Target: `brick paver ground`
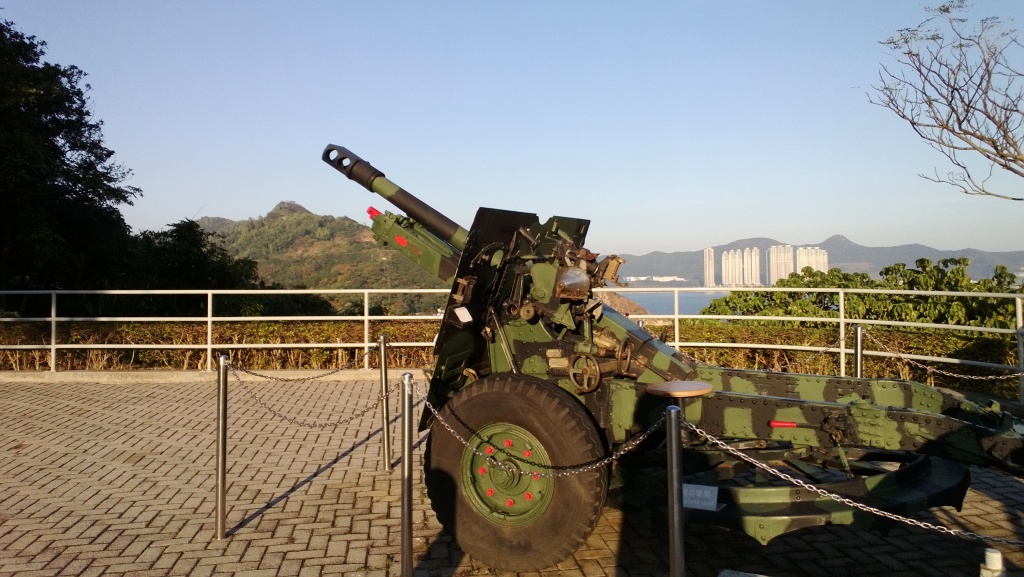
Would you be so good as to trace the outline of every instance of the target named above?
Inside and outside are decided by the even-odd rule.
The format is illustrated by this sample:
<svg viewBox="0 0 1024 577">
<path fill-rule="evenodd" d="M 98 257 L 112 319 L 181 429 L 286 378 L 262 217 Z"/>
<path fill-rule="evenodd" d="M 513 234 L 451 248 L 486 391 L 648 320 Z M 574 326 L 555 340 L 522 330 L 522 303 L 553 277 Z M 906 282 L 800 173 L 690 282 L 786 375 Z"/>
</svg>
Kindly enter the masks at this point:
<svg viewBox="0 0 1024 577">
<path fill-rule="evenodd" d="M 238 577 L 346 575 L 371 577 L 400 574 L 400 441 L 395 437 L 394 470 L 386 473 L 381 466 L 380 416 L 371 413 L 336 428 L 314 428 L 286 423 L 260 406 L 232 378 L 229 418 L 228 539 L 215 539 L 216 375 L 208 373 L 0 373 L 0 577 L 62 575 L 98 576 L 233 575 Z M 780 537 L 763 547 L 742 534 L 690 525 L 686 537 L 687 575 L 704 577 L 730 570 L 773 576 L 846 576 L 977 575 L 986 545 L 914 527 L 898 526 L 885 535 L 870 530 L 845 526 L 815 528 Z M 533 576 L 582 577 L 668 575 L 666 533 L 658 516 L 625 507 L 612 499 L 592 537 L 571 559 Z M 374 372 L 348 371 L 323 380 L 290 382 L 244 379 L 269 406 L 300 420 L 327 422 L 351 416 L 378 399 L 379 383 Z M 1001 473 L 974 469 L 974 483 L 962 513 L 943 508 L 917 518 L 949 527 L 1012 539 L 1024 539 L 1024 491 L 1020 480 Z M 422 436 L 414 452 L 414 566 L 417 577 L 494 574 L 491 569 L 463 555 L 436 523 L 421 483 Z M 1024 550 L 1001 545 L 1009 575 L 1024 575 Z M 396 410 L 391 429 L 399 433 Z"/>
</svg>

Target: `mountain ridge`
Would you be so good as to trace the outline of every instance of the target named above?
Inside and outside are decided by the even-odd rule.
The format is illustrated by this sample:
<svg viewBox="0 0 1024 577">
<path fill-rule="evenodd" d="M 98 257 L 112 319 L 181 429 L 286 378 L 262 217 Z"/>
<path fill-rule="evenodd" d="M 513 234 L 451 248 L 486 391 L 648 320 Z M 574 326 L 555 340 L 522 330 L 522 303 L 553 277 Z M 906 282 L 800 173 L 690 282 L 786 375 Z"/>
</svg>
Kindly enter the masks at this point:
<svg viewBox="0 0 1024 577">
<path fill-rule="evenodd" d="M 295 201 L 281 201 L 264 216 L 237 221 L 219 217 L 202 217 L 197 221 L 203 229 L 223 237 L 225 247 L 232 256 L 250 258 L 258 263 L 261 275 L 268 281 L 286 286 L 306 286 L 312 288 L 361 288 L 383 283 L 392 286 L 401 281 L 411 283 L 410 287 L 430 288 L 439 286 L 440 282 L 392 249 L 374 242 L 370 228 L 349 218 L 316 215 Z M 830 268 L 839 268 L 845 272 L 864 272 L 876 278 L 881 268 L 900 262 L 912 267 L 918 258 L 928 258 L 934 262 L 941 258 L 966 257 L 971 261 L 968 271 L 973 279 L 990 277 L 995 266 L 1002 264 L 1015 273 L 1024 272 L 1024 251 L 990 252 L 973 249 L 939 250 L 918 243 L 889 247 L 872 247 L 861 245 L 840 234 L 835 234 L 818 244 L 791 245 L 795 247 L 818 247 L 828 251 Z M 691 251 L 654 251 L 641 255 L 620 254 L 627 261 L 620 270 L 620 276 L 676 276 L 686 278 L 685 285 L 703 285 L 703 250 Z M 768 267 L 763 263 L 769 246 L 787 244 L 768 237 L 754 237 L 714 246 L 716 271 L 720 276 L 721 256 L 724 251 L 757 247 L 761 250 L 762 274 Z"/>
<path fill-rule="evenodd" d="M 967 257 L 970 261 L 967 272 L 972 279 L 989 278 L 997 265 L 1003 265 L 1020 277 L 1024 272 L 1024 250 L 1000 252 L 973 249 L 941 250 L 916 243 L 885 247 L 876 247 L 861 245 L 840 234 L 835 234 L 818 244 L 791 244 L 795 248 L 806 247 L 818 247 L 828 252 L 828 268 L 837 268 L 849 273 L 866 273 L 877 279 L 882 268 L 901 262 L 912 267 L 918 259 L 925 258 L 935 262 L 943 258 Z M 654 276 L 676 276 L 686 278 L 686 285 L 703 285 L 704 267 L 704 254 L 701 250 L 668 252 L 658 251 L 641 255 L 620 254 L 627 261 L 620 269 L 620 275 L 633 277 Z M 760 249 L 762 275 L 767 267 L 765 263 L 767 250 L 770 246 L 790 244 L 765 237 L 756 237 L 713 246 L 715 253 L 716 283 L 720 282 L 722 252 L 752 248 Z"/>
</svg>

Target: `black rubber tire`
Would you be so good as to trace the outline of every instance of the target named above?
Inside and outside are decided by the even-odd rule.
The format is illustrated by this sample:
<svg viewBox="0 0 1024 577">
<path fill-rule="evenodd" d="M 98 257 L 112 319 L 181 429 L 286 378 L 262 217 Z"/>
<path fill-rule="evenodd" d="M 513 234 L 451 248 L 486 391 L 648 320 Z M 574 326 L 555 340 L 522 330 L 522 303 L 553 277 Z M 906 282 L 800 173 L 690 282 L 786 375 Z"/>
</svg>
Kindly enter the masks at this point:
<svg viewBox="0 0 1024 577">
<path fill-rule="evenodd" d="M 471 477 L 479 471 L 466 471 L 477 465 L 465 466 L 468 458 L 480 463 L 480 457 L 449 432 L 442 423 L 434 420 L 425 457 L 425 485 L 438 520 L 465 553 L 494 568 L 517 572 L 540 570 L 554 565 L 570 556 L 591 534 L 601 514 L 608 492 L 608 465 L 584 472 L 550 478 L 522 477 L 523 482 L 545 484 L 545 507 L 514 523 L 481 512 L 480 497 L 476 497 L 476 505 L 468 492 L 481 492 Z M 591 416 L 572 395 L 558 387 L 540 380 L 520 375 L 493 375 L 459 390 L 440 412 L 442 418 L 461 438 L 478 443 L 484 442 L 476 431 L 506 428 L 513 431 L 523 430 L 538 441 L 550 465 L 572 466 L 596 461 L 606 456 L 607 450 Z M 522 462 L 514 463 L 524 471 L 537 471 L 538 467 Z"/>
</svg>

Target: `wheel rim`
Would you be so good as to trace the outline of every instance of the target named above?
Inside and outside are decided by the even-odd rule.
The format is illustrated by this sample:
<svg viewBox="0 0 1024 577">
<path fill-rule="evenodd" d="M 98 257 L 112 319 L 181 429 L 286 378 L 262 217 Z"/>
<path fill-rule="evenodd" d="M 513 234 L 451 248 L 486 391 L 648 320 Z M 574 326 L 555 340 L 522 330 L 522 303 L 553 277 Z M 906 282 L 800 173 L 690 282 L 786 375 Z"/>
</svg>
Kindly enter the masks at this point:
<svg viewBox="0 0 1024 577">
<path fill-rule="evenodd" d="M 498 525 L 517 527 L 530 524 L 544 513 L 551 501 L 554 482 L 552 477 L 536 474 L 545 472 L 550 464 L 549 456 L 539 441 L 525 429 L 508 423 L 493 423 L 483 427 L 474 434 L 463 453 L 461 467 L 465 475 L 464 492 L 471 507 L 482 517 Z M 492 459 L 501 465 L 495 465 Z"/>
</svg>

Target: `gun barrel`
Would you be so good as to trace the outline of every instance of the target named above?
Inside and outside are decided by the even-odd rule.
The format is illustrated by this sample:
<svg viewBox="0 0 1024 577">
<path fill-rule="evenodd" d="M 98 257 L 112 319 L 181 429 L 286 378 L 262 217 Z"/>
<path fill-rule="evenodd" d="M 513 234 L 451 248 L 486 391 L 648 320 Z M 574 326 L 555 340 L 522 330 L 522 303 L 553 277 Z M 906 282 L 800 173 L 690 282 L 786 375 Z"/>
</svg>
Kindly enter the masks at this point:
<svg viewBox="0 0 1024 577">
<path fill-rule="evenodd" d="M 322 159 L 347 177 L 368 190 L 383 197 L 431 232 L 459 251 L 464 250 L 468 231 L 447 217 L 386 178 L 384 174 L 369 163 L 345 148 L 330 143 L 323 152 Z"/>
</svg>

